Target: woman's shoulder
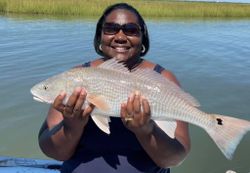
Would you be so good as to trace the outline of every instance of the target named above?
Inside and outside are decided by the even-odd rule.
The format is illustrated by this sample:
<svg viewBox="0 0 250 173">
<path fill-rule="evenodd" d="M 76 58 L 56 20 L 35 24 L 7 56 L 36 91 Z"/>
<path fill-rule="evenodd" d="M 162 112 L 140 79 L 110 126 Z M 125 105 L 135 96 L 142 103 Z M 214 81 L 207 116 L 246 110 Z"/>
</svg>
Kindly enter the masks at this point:
<svg viewBox="0 0 250 173">
<path fill-rule="evenodd" d="M 142 63 L 142 68 L 149 68 L 159 73 L 168 79 L 179 85 L 179 83 L 176 77 L 172 72 L 161 65 L 159 64 L 157 64 L 147 60 L 144 60 L 143 65 Z"/>
<path fill-rule="evenodd" d="M 73 67 L 75 68 L 90 67 L 95 67 L 99 65 L 103 62 L 102 58 L 98 58 L 96 59 L 95 59 L 91 61 L 87 61 L 82 64 L 80 64 Z"/>
<path fill-rule="evenodd" d="M 159 64 L 155 63 L 152 62 L 148 60 L 144 60 L 142 64 L 141 63 L 141 68 L 149 68 L 161 74 L 164 74 L 162 73 L 170 75 L 172 74 L 172 75 L 174 74 L 163 66 Z"/>
</svg>

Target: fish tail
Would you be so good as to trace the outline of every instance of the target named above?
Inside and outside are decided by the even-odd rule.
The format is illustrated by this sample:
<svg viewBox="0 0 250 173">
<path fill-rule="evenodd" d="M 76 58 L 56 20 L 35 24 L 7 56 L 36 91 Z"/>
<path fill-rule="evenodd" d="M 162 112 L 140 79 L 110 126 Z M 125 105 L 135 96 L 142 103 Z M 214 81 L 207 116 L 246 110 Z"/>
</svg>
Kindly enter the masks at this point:
<svg viewBox="0 0 250 173">
<path fill-rule="evenodd" d="M 233 154 L 243 136 L 250 130 L 250 121 L 240 119 L 221 115 L 213 114 L 211 114 L 214 119 L 212 126 L 207 127 L 206 130 L 210 136 L 214 141 L 225 156 L 226 158 L 231 160 L 233 156 Z"/>
</svg>

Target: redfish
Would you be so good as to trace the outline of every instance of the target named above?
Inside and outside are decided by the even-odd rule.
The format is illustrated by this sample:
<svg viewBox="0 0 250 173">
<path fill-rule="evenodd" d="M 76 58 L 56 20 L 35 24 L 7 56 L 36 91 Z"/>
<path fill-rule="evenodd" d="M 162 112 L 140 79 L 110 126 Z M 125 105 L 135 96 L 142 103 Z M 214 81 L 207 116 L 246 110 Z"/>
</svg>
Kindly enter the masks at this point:
<svg viewBox="0 0 250 173">
<path fill-rule="evenodd" d="M 120 111 L 121 103 L 126 102 L 129 95 L 138 90 L 149 102 L 151 110 L 151 118 L 173 139 L 176 127 L 176 120 L 187 122 L 203 128 L 209 135 L 217 145 L 227 159 L 231 159 L 236 148 L 245 133 L 250 130 L 250 121 L 240 119 L 222 115 L 206 113 L 198 109 L 199 105 L 197 100 L 174 83 L 150 69 L 142 69 L 136 68 L 132 71 L 129 71 L 123 64 L 111 59 L 97 67 L 75 68 L 52 77 L 32 87 L 31 92 L 35 100 L 48 103 L 53 103 L 54 99 L 61 91 L 65 91 L 68 95 L 64 101 L 67 102 L 68 98 L 76 87 L 82 87 L 86 89 L 87 93 L 87 102 L 94 104 L 95 108 L 91 116 L 98 127 L 106 133 L 110 133 L 109 128 L 109 117 L 120 117 Z"/>
</svg>

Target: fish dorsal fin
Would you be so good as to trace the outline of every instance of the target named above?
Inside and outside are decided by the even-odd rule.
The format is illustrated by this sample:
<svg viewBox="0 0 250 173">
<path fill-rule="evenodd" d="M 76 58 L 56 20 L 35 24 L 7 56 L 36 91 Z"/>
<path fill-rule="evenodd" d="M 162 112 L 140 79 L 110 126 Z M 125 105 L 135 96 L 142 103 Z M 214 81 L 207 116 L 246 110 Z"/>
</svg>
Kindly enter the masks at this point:
<svg viewBox="0 0 250 173">
<path fill-rule="evenodd" d="M 105 96 L 93 94 L 88 94 L 87 97 L 87 101 L 94 105 L 99 109 L 102 111 L 106 112 L 110 111 L 111 108 L 110 107 L 107 103 L 106 100 Z"/>
<path fill-rule="evenodd" d="M 114 58 L 112 58 L 110 59 L 105 61 L 97 67 L 100 68 L 107 69 L 111 70 L 116 71 L 127 73 L 129 73 L 130 72 L 123 62 L 119 61 Z"/>
<path fill-rule="evenodd" d="M 198 101 L 192 96 L 188 93 L 183 90 L 176 84 L 160 74 L 156 72 L 151 69 L 145 68 L 146 69 L 141 69 L 137 68 L 136 70 L 132 72 L 132 75 L 137 76 L 143 80 L 144 81 L 155 82 L 156 86 L 158 86 L 163 89 L 166 88 L 172 92 L 178 97 L 185 100 L 186 101 L 191 105 L 197 107 L 201 106 L 200 105 Z"/>
<path fill-rule="evenodd" d="M 177 125 L 176 121 L 167 121 L 155 120 L 155 122 L 168 136 L 172 138 L 175 138 L 175 132 Z"/>
<path fill-rule="evenodd" d="M 192 96 L 188 93 L 183 90 L 177 85 L 176 84 L 160 74 L 151 69 L 147 68 L 143 69 L 139 68 L 134 68 L 133 71 L 130 72 L 123 62 L 120 62 L 114 58 L 111 58 L 100 65 L 98 68 L 102 68 L 120 72 L 129 73 L 130 75 L 135 77 L 135 79 L 138 78 L 142 79 L 142 81 L 147 81 L 151 82 L 153 81 L 161 88 L 166 88 L 172 92 L 178 97 L 184 100 L 188 103 L 193 106 L 198 107 L 200 106 L 199 102 Z"/>
<path fill-rule="evenodd" d="M 110 120 L 109 118 L 102 116 L 98 116 L 100 115 L 93 114 L 91 117 L 94 122 L 100 130 L 101 130 L 107 134 L 110 134 L 109 124 Z"/>
</svg>

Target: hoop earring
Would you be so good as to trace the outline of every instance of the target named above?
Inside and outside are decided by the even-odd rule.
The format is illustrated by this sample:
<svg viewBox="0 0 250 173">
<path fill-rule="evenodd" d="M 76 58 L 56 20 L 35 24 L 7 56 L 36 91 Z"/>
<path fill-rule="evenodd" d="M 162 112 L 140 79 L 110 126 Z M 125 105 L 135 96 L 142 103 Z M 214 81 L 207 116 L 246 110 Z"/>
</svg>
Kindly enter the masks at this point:
<svg viewBox="0 0 250 173">
<path fill-rule="evenodd" d="M 99 50 L 102 51 L 102 44 L 99 45 Z"/>
<path fill-rule="evenodd" d="M 146 50 L 145 46 L 143 44 L 142 47 L 141 53 L 144 53 Z"/>
</svg>

